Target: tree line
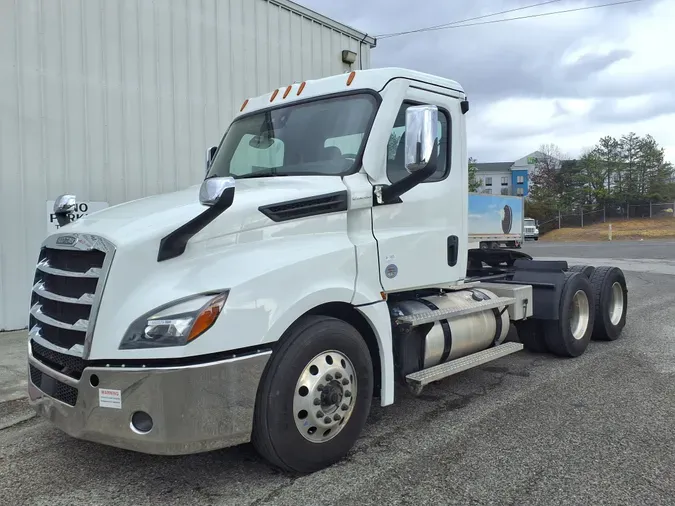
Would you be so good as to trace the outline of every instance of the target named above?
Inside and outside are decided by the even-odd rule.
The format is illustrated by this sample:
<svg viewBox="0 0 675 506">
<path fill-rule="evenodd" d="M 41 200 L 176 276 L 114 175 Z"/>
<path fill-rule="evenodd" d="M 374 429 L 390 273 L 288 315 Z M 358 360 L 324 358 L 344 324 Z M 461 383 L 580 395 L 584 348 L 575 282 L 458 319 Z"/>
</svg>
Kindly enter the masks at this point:
<svg viewBox="0 0 675 506">
<path fill-rule="evenodd" d="M 563 155 L 555 144 L 542 145 L 539 151 L 542 156 L 538 157 L 534 172 L 531 176 L 529 200 L 531 205 L 552 210 L 574 210 L 582 206 L 593 205 L 647 204 L 651 202 L 672 202 L 675 198 L 675 170 L 672 164 L 665 160 L 664 150 L 651 135 L 639 136 L 632 132 L 619 138 L 603 136 L 593 148 L 584 150 L 579 158 L 572 159 Z"/>
</svg>

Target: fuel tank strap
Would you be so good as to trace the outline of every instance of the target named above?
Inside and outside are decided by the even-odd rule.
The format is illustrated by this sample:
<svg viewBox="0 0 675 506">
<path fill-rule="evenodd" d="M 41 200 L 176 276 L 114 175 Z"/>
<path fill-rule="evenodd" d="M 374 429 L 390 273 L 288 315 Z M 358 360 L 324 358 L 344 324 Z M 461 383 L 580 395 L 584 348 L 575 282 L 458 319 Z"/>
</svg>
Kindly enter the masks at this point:
<svg viewBox="0 0 675 506">
<path fill-rule="evenodd" d="M 495 334 L 493 337 L 493 345 L 498 345 L 499 341 L 503 328 L 502 317 L 503 313 L 508 309 L 505 307 L 500 311 L 498 307 L 493 307 L 492 311 L 495 317 Z M 481 291 L 478 291 L 474 289 L 470 289 L 470 291 L 474 300 L 479 301 L 491 300 L 491 297 L 487 294 Z"/>
</svg>

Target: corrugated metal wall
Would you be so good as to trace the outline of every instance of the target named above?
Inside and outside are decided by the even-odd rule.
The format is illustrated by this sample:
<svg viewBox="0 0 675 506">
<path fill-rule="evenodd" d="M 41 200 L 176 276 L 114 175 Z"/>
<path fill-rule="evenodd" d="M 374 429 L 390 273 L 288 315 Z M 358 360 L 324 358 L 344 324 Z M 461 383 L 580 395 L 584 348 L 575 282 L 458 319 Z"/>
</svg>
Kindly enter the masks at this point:
<svg viewBox="0 0 675 506">
<path fill-rule="evenodd" d="M 344 72 L 349 68 L 340 60 L 343 48 L 359 52 L 360 38 L 307 17 L 307 13 L 265 0 L 0 0 L 0 253 L 0 330 L 25 327 L 34 266 L 39 245 L 47 233 L 46 201 L 70 191 L 83 200 L 104 201 L 110 205 L 199 183 L 203 175 L 204 149 L 218 142 L 235 110 L 244 99 L 293 82 Z M 363 67 L 370 64 L 369 46 L 362 44 Z"/>
</svg>

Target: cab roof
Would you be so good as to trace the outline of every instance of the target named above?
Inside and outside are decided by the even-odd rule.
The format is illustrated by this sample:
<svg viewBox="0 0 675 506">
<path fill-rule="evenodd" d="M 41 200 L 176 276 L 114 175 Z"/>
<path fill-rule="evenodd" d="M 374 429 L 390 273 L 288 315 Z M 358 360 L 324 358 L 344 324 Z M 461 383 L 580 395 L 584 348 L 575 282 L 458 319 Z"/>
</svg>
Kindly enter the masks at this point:
<svg viewBox="0 0 675 506">
<path fill-rule="evenodd" d="M 354 90 L 369 90 L 380 91 L 393 79 L 404 79 L 428 84 L 437 87 L 462 99 L 466 97 L 464 90 L 458 82 L 438 76 L 406 69 L 393 67 L 391 68 L 384 68 L 354 71 L 313 80 L 309 80 L 286 85 L 259 96 L 246 99 L 236 115 L 246 114 L 258 110 L 328 94 Z"/>
</svg>

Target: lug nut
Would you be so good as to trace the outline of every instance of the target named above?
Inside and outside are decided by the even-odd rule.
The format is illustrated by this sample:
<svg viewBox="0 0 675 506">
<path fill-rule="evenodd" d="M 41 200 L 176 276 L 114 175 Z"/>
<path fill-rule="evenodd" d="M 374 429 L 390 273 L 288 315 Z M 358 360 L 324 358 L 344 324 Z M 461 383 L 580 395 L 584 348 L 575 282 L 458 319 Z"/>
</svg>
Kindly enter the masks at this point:
<svg viewBox="0 0 675 506">
<path fill-rule="evenodd" d="M 347 411 L 349 407 L 347 404 L 342 404 L 341 408 L 343 411 Z"/>
<path fill-rule="evenodd" d="M 322 384 L 320 384 L 317 386 L 317 390 L 319 391 L 323 391 L 324 387 Z"/>
<path fill-rule="evenodd" d="M 343 378 L 345 379 L 342 379 L 342 385 L 347 385 L 349 384 L 349 380 L 347 378 Z"/>
<path fill-rule="evenodd" d="M 313 403 L 315 406 L 319 406 L 321 404 L 321 400 L 319 398 L 315 398 L 313 402 Z"/>
<path fill-rule="evenodd" d="M 335 374 L 335 378 L 337 379 L 341 379 L 342 378 L 342 374 L 340 372 L 336 372 Z"/>
<path fill-rule="evenodd" d="M 317 418 L 320 418 L 324 416 L 324 413 L 322 411 L 318 411 L 316 414 Z"/>
<path fill-rule="evenodd" d="M 325 378 L 326 381 L 329 382 L 333 380 L 333 377 L 329 374 L 327 374 Z"/>
<path fill-rule="evenodd" d="M 348 398 L 351 397 L 351 392 L 349 391 L 345 391 L 344 394 L 344 396 Z"/>
<path fill-rule="evenodd" d="M 324 423 L 326 423 L 327 424 L 331 422 L 331 418 L 327 416 L 324 419 Z"/>
<path fill-rule="evenodd" d="M 335 414 L 333 418 L 334 421 L 340 421 L 341 419 L 341 418 L 339 414 Z"/>
</svg>

